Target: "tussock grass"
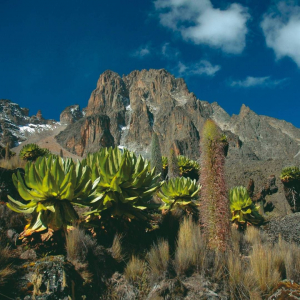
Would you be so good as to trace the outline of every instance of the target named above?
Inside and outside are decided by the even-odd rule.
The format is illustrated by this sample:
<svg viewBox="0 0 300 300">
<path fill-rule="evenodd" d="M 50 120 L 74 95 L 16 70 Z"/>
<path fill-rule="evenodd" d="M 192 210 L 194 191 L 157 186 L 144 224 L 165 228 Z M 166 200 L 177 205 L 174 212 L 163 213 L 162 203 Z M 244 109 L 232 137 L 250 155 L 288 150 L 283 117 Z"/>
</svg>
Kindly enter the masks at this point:
<svg viewBox="0 0 300 300">
<path fill-rule="evenodd" d="M 267 243 L 267 238 L 266 234 L 262 232 L 257 228 L 253 226 L 248 226 L 244 236 L 245 240 L 252 245 L 254 245 L 258 243 L 262 244 Z"/>
<path fill-rule="evenodd" d="M 250 266 L 253 277 L 257 282 L 258 286 L 263 294 L 267 294 L 282 278 L 279 269 L 278 271 L 278 266 L 282 263 L 277 256 L 277 253 L 267 244 L 258 244 L 253 245 L 253 249 L 250 258 Z"/>
<path fill-rule="evenodd" d="M 131 259 L 128 263 L 124 271 L 125 278 L 129 281 L 132 282 L 134 282 L 138 280 L 143 276 L 145 269 L 145 261 L 140 259 L 137 257 L 133 255 Z"/>
<path fill-rule="evenodd" d="M 73 229 L 66 233 L 66 245 L 67 259 L 73 264 L 75 268 L 81 275 L 85 282 L 90 282 L 93 276 L 89 269 L 88 259 L 93 255 L 93 249 L 95 250 L 97 247 L 96 241 L 93 240 L 91 236 L 86 235 L 84 231 L 77 226 L 76 225 Z"/>
<path fill-rule="evenodd" d="M 112 246 L 110 250 L 111 250 L 112 257 L 118 262 L 119 262 L 123 261 L 124 257 L 124 255 L 122 253 L 122 248 L 121 244 L 122 236 L 118 234 L 116 234 L 114 238 Z"/>
<path fill-rule="evenodd" d="M 0 287 L 5 285 L 10 277 L 15 273 L 15 271 L 12 266 L 11 263 L 11 251 L 8 247 L 4 247 L 0 246 Z"/>
<path fill-rule="evenodd" d="M 170 258 L 169 250 L 169 246 L 168 242 L 164 240 L 160 240 L 157 245 L 153 245 L 149 252 L 148 251 L 147 259 L 151 273 L 152 277 L 157 279 L 160 278 L 164 278 L 166 273 L 167 272 Z"/>
<path fill-rule="evenodd" d="M 201 270 L 205 261 L 206 253 L 206 244 L 204 240 L 201 235 L 200 226 L 194 223 L 191 217 L 187 218 L 186 216 L 182 222 L 179 229 L 178 236 L 177 247 L 175 255 L 175 270 L 178 275 L 183 274 L 197 270 L 197 272 Z"/>
<path fill-rule="evenodd" d="M 16 155 L 7 160 L 5 159 L 1 159 L 0 162 L 0 167 L 2 168 L 9 169 L 24 168 L 26 164 L 26 161 L 22 160 L 19 156 Z"/>
</svg>

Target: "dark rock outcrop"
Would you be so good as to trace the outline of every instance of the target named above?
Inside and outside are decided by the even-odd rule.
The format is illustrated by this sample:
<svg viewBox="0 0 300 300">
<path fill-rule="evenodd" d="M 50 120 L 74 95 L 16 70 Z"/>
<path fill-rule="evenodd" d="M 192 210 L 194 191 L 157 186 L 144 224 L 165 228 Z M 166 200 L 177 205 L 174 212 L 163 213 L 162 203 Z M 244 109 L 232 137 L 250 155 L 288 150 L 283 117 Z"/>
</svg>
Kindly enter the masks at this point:
<svg viewBox="0 0 300 300">
<path fill-rule="evenodd" d="M 290 243 L 292 242 L 297 244 L 299 247 L 300 243 L 300 238 L 299 234 L 300 226 L 300 213 L 293 213 L 295 214 L 290 214 L 283 217 L 279 217 L 271 219 L 269 223 L 261 228 L 263 228 L 263 229 L 267 234 L 271 242 L 275 242 L 278 241 L 279 235 L 286 241 Z"/>
<path fill-rule="evenodd" d="M 83 280 L 79 274 L 75 270 L 72 264 L 68 262 L 64 256 L 61 255 L 57 256 L 50 256 L 43 258 L 31 263 L 25 263 L 19 268 L 18 277 L 15 282 L 16 284 L 14 288 L 15 296 L 22 297 L 22 299 L 40 299 L 72 299 L 79 298 L 83 293 L 82 288 L 83 284 Z"/>
<path fill-rule="evenodd" d="M 56 137 L 58 142 L 67 150 L 80 156 L 82 156 L 90 152 L 94 152 L 103 147 L 107 147 L 114 146 L 114 139 L 110 132 L 110 119 L 105 115 L 100 115 L 100 114 L 82 118 L 74 124 L 70 125 Z"/>
</svg>

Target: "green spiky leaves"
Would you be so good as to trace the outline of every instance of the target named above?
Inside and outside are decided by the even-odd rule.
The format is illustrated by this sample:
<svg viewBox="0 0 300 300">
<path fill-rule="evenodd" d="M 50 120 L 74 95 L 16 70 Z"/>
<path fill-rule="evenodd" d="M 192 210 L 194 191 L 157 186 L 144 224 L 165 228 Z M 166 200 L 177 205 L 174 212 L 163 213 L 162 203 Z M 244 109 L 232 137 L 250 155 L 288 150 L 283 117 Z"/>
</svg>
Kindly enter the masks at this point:
<svg viewBox="0 0 300 300">
<path fill-rule="evenodd" d="M 21 159 L 28 161 L 35 161 L 38 157 L 45 156 L 50 154 L 50 152 L 48 149 L 42 148 L 35 144 L 26 144 L 28 145 L 24 145 L 21 150 L 19 155 Z"/>
<path fill-rule="evenodd" d="M 282 169 L 281 173 L 280 178 L 283 183 L 294 181 L 299 181 L 300 179 L 300 169 L 298 167 L 294 166 L 290 167 L 287 167 Z"/>
<path fill-rule="evenodd" d="M 139 156 L 137 157 L 134 153 L 127 150 L 121 151 L 117 148 L 102 148 L 99 152 L 89 155 L 82 163 L 91 166 L 92 170 L 92 178 L 96 178 L 100 176 L 100 181 L 94 194 L 89 199 L 89 203 L 92 207 L 92 211 L 87 214 L 99 214 L 103 211 L 109 209 L 112 216 L 124 216 L 131 219 L 146 219 L 147 215 L 143 211 L 149 207 L 149 201 L 152 196 L 161 185 L 159 181 L 160 174 L 155 175 L 155 167 L 151 170 L 148 161 Z"/>
<path fill-rule="evenodd" d="M 15 200 L 8 195 L 10 202 L 6 205 L 11 209 L 19 213 L 33 213 L 31 223 L 25 229 L 22 235 L 27 236 L 35 232 L 41 231 L 49 227 L 55 231 L 70 224 L 79 218 L 73 207 L 73 204 L 82 204 L 82 200 L 86 198 L 96 189 L 99 179 L 92 181 L 91 176 L 91 169 L 87 166 L 82 166 L 78 161 L 76 165 L 70 158 L 65 160 L 51 155 L 47 157 L 39 157 L 35 163 L 29 161 L 25 167 L 25 175 L 24 180 L 19 172 L 13 175 L 13 182 L 21 197 L 25 200 L 26 204 Z"/>
<path fill-rule="evenodd" d="M 172 210 L 177 208 L 186 209 L 192 208 L 197 206 L 196 201 L 198 198 L 198 194 L 200 189 L 200 185 L 196 184 L 196 181 L 189 178 L 179 177 L 181 178 L 175 178 L 171 179 L 163 184 L 158 194 L 158 198 L 159 196 L 164 203 L 161 209 Z"/>
<path fill-rule="evenodd" d="M 238 225 L 244 225 L 248 222 L 255 225 L 259 225 L 263 223 L 265 219 L 259 214 L 258 207 L 252 201 L 250 197 L 246 188 L 242 186 L 238 186 L 231 189 L 229 195 L 230 203 L 230 207 L 232 215 L 232 221 Z"/>
<path fill-rule="evenodd" d="M 199 178 L 199 173 L 200 167 L 197 161 L 192 160 L 183 155 L 179 155 L 178 157 L 177 155 L 177 162 L 179 169 L 179 175 L 184 177 L 188 177 L 197 181 Z M 167 175 L 168 171 L 168 158 L 164 156 L 162 156 L 163 174 Z"/>
</svg>

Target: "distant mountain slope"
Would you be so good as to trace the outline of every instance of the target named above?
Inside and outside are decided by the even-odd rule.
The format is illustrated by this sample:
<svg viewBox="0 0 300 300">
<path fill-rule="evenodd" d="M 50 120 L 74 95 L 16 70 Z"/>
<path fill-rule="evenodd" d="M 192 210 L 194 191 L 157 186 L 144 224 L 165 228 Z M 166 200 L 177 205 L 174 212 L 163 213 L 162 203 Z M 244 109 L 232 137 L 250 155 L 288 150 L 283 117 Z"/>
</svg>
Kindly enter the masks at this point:
<svg viewBox="0 0 300 300">
<path fill-rule="evenodd" d="M 17 104 L 9 100 L 4 99 L 0 99 L 0 144 L 4 146 L 8 143 L 12 147 L 17 146 L 21 142 L 25 141 L 30 135 L 37 133 L 52 130 L 58 126 L 58 123 L 54 120 L 47 120 L 42 117 L 41 111 L 38 111 L 37 115 L 29 116 L 29 110 L 26 108 L 22 108 Z"/>
<path fill-rule="evenodd" d="M 282 159 L 287 158 L 291 159 L 300 151 L 300 130 L 289 123 L 265 116 L 258 115 L 243 104 L 239 115 L 230 116 L 217 104 L 199 100 L 188 89 L 184 79 L 176 78 L 164 69 L 158 70 L 151 70 L 133 71 L 129 75 L 121 77 L 116 72 L 106 71 L 100 75 L 96 88 L 92 93 L 85 111 L 85 115 L 78 119 L 67 127 L 65 131 L 57 136 L 57 141 L 66 149 L 81 156 L 102 146 L 120 145 L 142 153 L 148 155 L 152 132 L 154 131 L 158 134 L 161 144 L 163 154 L 167 154 L 172 144 L 177 152 L 196 159 L 200 154 L 199 143 L 202 126 L 207 118 L 213 118 L 225 132 L 230 142 L 229 158 L 236 159 L 245 158 L 253 160 Z"/>
</svg>

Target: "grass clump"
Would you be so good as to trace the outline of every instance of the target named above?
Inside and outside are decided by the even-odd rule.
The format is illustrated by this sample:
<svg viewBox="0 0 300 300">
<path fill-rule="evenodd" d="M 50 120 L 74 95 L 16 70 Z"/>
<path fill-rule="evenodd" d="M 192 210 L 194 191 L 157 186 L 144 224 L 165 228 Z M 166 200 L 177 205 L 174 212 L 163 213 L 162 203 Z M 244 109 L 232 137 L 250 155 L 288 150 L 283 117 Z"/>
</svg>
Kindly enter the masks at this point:
<svg viewBox="0 0 300 300">
<path fill-rule="evenodd" d="M 167 272 L 169 264 L 170 257 L 169 250 L 169 246 L 168 242 L 164 240 L 160 240 L 157 245 L 153 245 L 149 252 L 148 251 L 147 259 L 151 273 L 152 277 L 157 278 L 164 278 Z"/>
<path fill-rule="evenodd" d="M 140 281 L 138 280 L 141 279 L 145 271 L 145 261 L 141 259 L 140 259 L 136 256 L 133 255 L 131 259 L 128 263 L 124 271 L 125 278 L 130 282 Z"/>
<path fill-rule="evenodd" d="M 200 226 L 194 223 L 191 217 L 184 219 L 180 225 L 178 236 L 177 247 L 175 254 L 175 270 L 178 275 L 185 274 L 196 270 L 199 271 L 202 269 L 203 264 L 205 260 L 206 252 L 206 245 L 201 235 Z"/>
<path fill-rule="evenodd" d="M 10 170 L 18 168 L 25 168 L 26 163 L 27 162 L 23 160 L 18 156 L 14 156 L 7 159 L 0 159 L 0 168 L 10 169 Z"/>
<path fill-rule="evenodd" d="M 11 261 L 11 250 L 7 247 L 0 246 L 0 287 L 4 286 L 15 272 L 15 270 L 12 266 Z"/>
</svg>

